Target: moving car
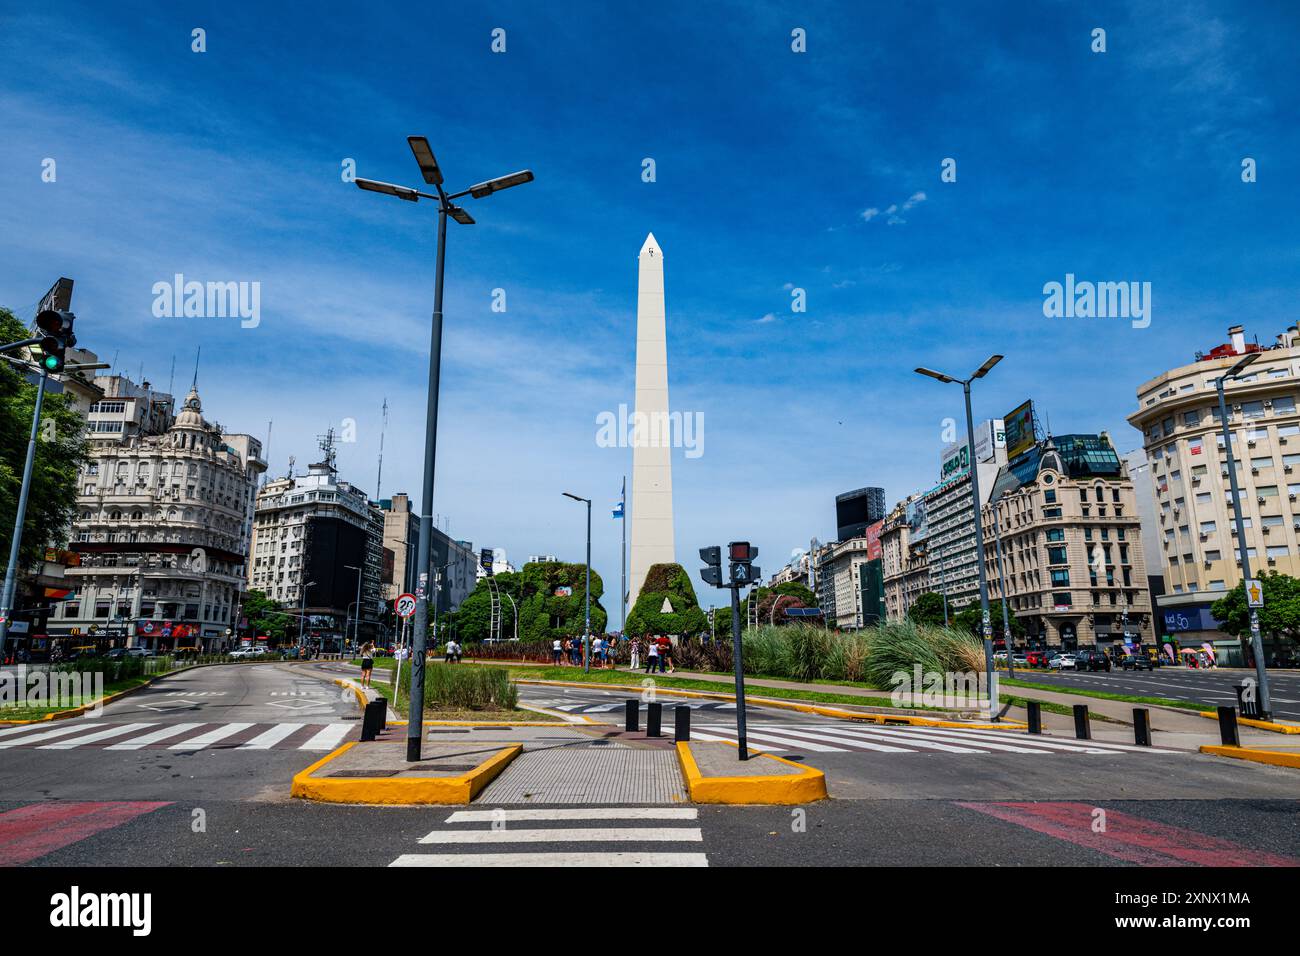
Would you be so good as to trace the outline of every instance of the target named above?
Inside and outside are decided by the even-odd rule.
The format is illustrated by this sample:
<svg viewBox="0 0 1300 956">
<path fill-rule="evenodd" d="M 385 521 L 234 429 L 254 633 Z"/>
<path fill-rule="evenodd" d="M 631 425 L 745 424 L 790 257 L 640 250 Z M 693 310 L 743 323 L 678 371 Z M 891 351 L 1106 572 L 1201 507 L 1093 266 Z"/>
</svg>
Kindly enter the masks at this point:
<svg viewBox="0 0 1300 956">
<path fill-rule="evenodd" d="M 1120 665 L 1123 670 L 1149 670 L 1153 671 L 1155 668 L 1155 663 L 1150 657 L 1144 654 L 1137 655 L 1125 655 L 1120 661 Z"/>
<path fill-rule="evenodd" d="M 1072 670 L 1076 669 L 1076 659 L 1074 655 L 1070 653 L 1062 653 L 1051 658 L 1048 663 L 1049 668 L 1060 670 Z"/>
<path fill-rule="evenodd" d="M 1075 653 L 1075 669 L 1091 671 L 1111 671 L 1111 660 L 1103 653 L 1095 649 L 1084 649 Z"/>
</svg>

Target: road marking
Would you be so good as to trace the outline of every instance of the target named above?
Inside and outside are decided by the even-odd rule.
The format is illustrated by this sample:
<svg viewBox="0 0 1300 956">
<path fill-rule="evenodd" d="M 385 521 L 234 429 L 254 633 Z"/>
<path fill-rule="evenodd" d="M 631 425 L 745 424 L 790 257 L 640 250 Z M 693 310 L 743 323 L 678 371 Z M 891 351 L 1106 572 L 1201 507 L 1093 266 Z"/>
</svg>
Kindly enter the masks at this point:
<svg viewBox="0 0 1300 956">
<path fill-rule="evenodd" d="M 164 727 L 158 730 L 134 739 L 106 747 L 105 750 L 133 750 L 140 749 L 150 744 L 161 741 L 198 728 L 205 725 L 200 722 L 194 723 L 182 723 Z"/>
<path fill-rule="evenodd" d="M 1066 749 L 1076 752 L 1085 752 L 1097 754 L 1107 753 L 1105 750 L 1083 747 L 1058 745 L 1054 747 L 1035 746 L 1036 741 L 1023 739 L 1002 733 L 998 738 L 990 738 L 986 735 L 975 737 L 963 730 L 936 730 L 916 731 L 912 733 L 881 728 L 880 733 L 896 735 L 899 739 L 913 739 L 925 736 L 936 737 L 941 740 L 961 741 L 994 752 L 1008 752 L 1032 754 L 1038 754 L 1057 749 Z"/>
<path fill-rule="evenodd" d="M 564 842 L 702 842 L 701 828 L 667 827 L 608 827 L 604 828 L 566 828 L 434 831 L 419 840 L 420 844 L 466 844 Z"/>
<path fill-rule="evenodd" d="M 110 727 L 88 734 L 88 735 L 41 746 L 37 749 L 72 749 L 86 743 L 134 732 L 155 726 L 153 723 L 136 723 Z"/>
<path fill-rule="evenodd" d="M 692 729 L 691 740 L 699 740 L 713 742 L 726 742 L 735 743 L 734 739 L 712 735 Z M 764 745 L 761 749 L 770 752 L 785 752 L 785 748 L 768 745 Z"/>
<path fill-rule="evenodd" d="M 299 723 L 281 723 L 274 726 L 250 740 L 240 745 L 239 749 L 249 749 L 260 750 L 269 749 L 275 744 L 291 735 L 306 725 Z"/>
<path fill-rule="evenodd" d="M 389 865 L 392 867 L 708 867 L 707 855 L 700 853 L 593 853 L 570 852 L 566 853 L 436 854 L 408 854 L 400 856 Z"/>
<path fill-rule="evenodd" d="M 297 749 L 304 750 L 332 750 L 339 744 L 348 733 L 352 725 L 344 723 L 332 723 L 324 727 L 312 737 Z"/>
<path fill-rule="evenodd" d="M 782 728 L 781 732 L 790 736 L 806 736 L 821 740 L 832 741 L 845 744 L 845 740 L 830 733 L 790 728 Z M 855 737 L 854 743 L 869 750 L 900 753 L 909 752 L 906 748 L 897 747 L 882 743 L 871 743 Z M 829 731 L 833 729 L 825 728 Z"/>
<path fill-rule="evenodd" d="M 443 823 L 495 822 L 501 820 L 506 822 L 519 821 L 553 821 L 587 819 L 671 819 L 694 820 L 698 818 L 697 808 L 671 807 L 593 807 L 577 809 L 560 808 L 542 809 L 507 809 L 455 811 Z"/>
<path fill-rule="evenodd" d="M 24 806 L 0 814 L 0 866 L 16 866 L 24 864 L 105 830 L 119 826 L 139 816 L 169 805 L 165 802 L 74 802 L 52 801 Z"/>
<path fill-rule="evenodd" d="M 1034 739 L 1031 741 L 1017 736 L 1018 741 L 1039 746 L 1067 749 L 1076 749 L 1080 747 L 1099 748 L 1106 750 L 1169 754 L 1182 753 L 1183 751 L 1125 744 L 1116 742 L 1043 737 L 1039 735 L 1025 735 Z M 996 734 L 1001 740 L 1007 732 L 973 728 L 961 730 L 962 735 L 981 738 Z"/>
<path fill-rule="evenodd" d="M 806 740 L 781 736 L 765 731 L 747 730 L 747 740 L 770 741 L 780 744 L 788 745 L 794 748 L 819 752 L 843 752 L 845 748 L 825 745 Z M 725 733 L 734 734 L 734 730 L 730 728 L 716 727 L 715 729 Z"/>
<path fill-rule="evenodd" d="M 76 725 L 63 727 L 45 731 L 32 736 L 22 737 L 15 740 L 0 741 L 0 748 L 10 748 L 35 742 L 57 738 L 72 733 L 80 733 L 88 729 L 85 723 L 80 723 Z M 32 727 L 21 728 L 28 731 L 37 729 Z"/>
<path fill-rule="evenodd" d="M 209 746 L 252 726 L 252 723 L 232 723 L 219 726 L 213 730 L 191 739 L 171 746 L 170 750 L 200 750 Z"/>
</svg>

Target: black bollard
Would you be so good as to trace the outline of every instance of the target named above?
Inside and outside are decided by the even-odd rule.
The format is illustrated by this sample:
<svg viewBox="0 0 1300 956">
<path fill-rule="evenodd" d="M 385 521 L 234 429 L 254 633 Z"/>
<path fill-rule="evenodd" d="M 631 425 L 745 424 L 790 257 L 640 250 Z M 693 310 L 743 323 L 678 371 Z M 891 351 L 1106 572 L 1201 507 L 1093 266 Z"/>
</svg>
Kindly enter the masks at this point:
<svg viewBox="0 0 1300 956">
<path fill-rule="evenodd" d="M 690 723 L 691 709 L 688 705 L 680 704 L 675 707 L 675 742 L 690 741 Z"/>
<path fill-rule="evenodd" d="M 1041 735 L 1042 731 L 1041 724 L 1041 704 L 1036 701 L 1027 701 L 1028 734 Z"/>
<path fill-rule="evenodd" d="M 647 710 L 647 724 L 646 737 L 661 737 L 661 726 L 662 704 L 657 702 L 648 703 Z"/>
<path fill-rule="evenodd" d="M 361 741 L 371 741 L 375 739 L 385 719 L 386 702 L 376 700 L 367 703 L 363 713 L 363 719 L 361 735 Z"/>
<path fill-rule="evenodd" d="M 1145 708 L 1133 708 L 1133 720 L 1135 744 L 1139 746 L 1151 746 L 1151 733 L 1149 715 L 1149 710 Z"/>
<path fill-rule="evenodd" d="M 625 730 L 630 733 L 638 731 L 639 726 L 639 702 L 635 699 L 630 699 L 625 702 Z"/>
<path fill-rule="evenodd" d="M 387 725 L 387 718 L 388 702 L 387 698 L 381 696 L 376 698 L 374 703 L 383 706 L 380 710 L 381 717 L 380 728 L 381 731 L 386 731 Z"/>
<path fill-rule="evenodd" d="M 1217 709 L 1222 745 L 1229 747 L 1240 747 L 1236 708 L 1231 706 L 1218 706 Z"/>
<path fill-rule="evenodd" d="M 1073 705 L 1073 711 L 1075 726 L 1076 738 L 1084 740 L 1091 739 L 1089 718 L 1087 705 Z"/>
</svg>

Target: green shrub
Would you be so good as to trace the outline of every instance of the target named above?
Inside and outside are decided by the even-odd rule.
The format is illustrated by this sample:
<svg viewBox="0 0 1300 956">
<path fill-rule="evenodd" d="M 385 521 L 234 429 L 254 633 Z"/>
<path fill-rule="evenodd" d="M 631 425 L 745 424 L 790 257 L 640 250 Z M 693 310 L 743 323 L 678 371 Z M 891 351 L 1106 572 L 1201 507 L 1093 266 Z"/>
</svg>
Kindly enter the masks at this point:
<svg viewBox="0 0 1300 956">
<path fill-rule="evenodd" d="M 513 710 L 517 708 L 518 696 L 517 686 L 509 680 L 507 669 L 499 667 L 428 663 L 425 668 L 424 698 L 426 706 L 450 710 Z M 410 689 L 410 668 L 405 668 L 401 675 L 401 692 L 409 697 Z"/>
</svg>

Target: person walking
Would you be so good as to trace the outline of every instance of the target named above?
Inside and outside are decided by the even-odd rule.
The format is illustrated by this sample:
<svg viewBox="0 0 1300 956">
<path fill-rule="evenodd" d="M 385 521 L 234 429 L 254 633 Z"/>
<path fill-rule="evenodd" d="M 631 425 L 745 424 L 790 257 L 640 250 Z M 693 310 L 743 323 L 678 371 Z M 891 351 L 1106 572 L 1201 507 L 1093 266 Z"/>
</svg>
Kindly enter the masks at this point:
<svg viewBox="0 0 1300 956">
<path fill-rule="evenodd" d="M 658 637 L 659 663 L 660 673 L 664 673 L 671 670 L 671 660 L 672 648 L 671 639 L 666 635 L 661 635 Z"/>
<path fill-rule="evenodd" d="M 375 646 L 373 641 L 369 641 L 360 648 L 362 683 L 362 687 L 370 687 L 374 663 Z"/>
<path fill-rule="evenodd" d="M 631 638 L 630 647 L 630 667 L 632 671 L 638 670 L 640 666 L 640 639 L 637 635 Z"/>
<path fill-rule="evenodd" d="M 657 641 L 657 636 L 650 636 L 647 641 L 646 674 L 654 674 L 659 664 L 659 649 Z"/>
</svg>

